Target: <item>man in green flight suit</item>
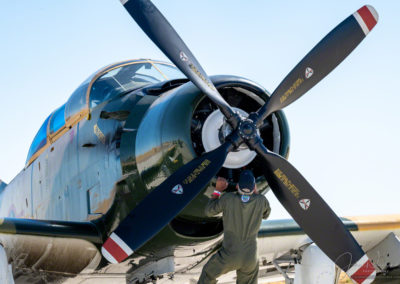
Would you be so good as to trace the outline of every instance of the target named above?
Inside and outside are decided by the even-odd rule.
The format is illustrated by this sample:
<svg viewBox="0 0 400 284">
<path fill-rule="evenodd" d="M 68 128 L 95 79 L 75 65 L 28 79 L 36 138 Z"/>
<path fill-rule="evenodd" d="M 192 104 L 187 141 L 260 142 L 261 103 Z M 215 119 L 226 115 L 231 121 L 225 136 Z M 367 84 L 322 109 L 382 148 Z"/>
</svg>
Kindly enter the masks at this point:
<svg viewBox="0 0 400 284">
<path fill-rule="evenodd" d="M 212 216 L 222 212 L 223 214 L 224 237 L 222 247 L 217 253 L 213 255 L 203 268 L 198 284 L 212 284 L 217 283 L 216 278 L 232 270 L 236 270 L 238 284 L 249 284 L 257 283 L 258 270 L 259 270 L 257 250 L 257 236 L 262 220 L 268 218 L 271 210 L 268 201 L 265 196 L 257 193 L 254 175 L 250 170 L 245 170 L 241 173 L 237 188 L 237 192 L 232 192 L 226 193 L 221 196 L 221 192 L 227 188 L 228 184 L 224 178 L 218 177 L 215 190 L 210 201 L 207 206 L 205 211 L 207 216 Z"/>
</svg>

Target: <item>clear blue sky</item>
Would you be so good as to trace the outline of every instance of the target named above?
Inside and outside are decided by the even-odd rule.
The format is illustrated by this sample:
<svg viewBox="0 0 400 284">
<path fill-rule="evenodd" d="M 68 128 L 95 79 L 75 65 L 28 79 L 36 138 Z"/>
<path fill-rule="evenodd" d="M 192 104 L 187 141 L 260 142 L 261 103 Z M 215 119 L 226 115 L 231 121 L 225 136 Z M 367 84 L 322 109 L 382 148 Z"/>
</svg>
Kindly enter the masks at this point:
<svg viewBox="0 0 400 284">
<path fill-rule="evenodd" d="M 303 174 L 340 216 L 387 213 L 400 213 L 399 173 L 400 143 L 399 127 L 400 119 L 399 67 L 400 63 L 399 17 L 400 1 L 371 0 L 367 3 L 356 0 L 326 1 L 265 1 L 211 0 L 195 1 L 173 0 L 154 2 L 177 30 L 209 74 L 231 74 L 244 76 L 259 83 L 272 92 L 284 77 L 311 48 L 342 20 L 366 3 L 373 5 L 380 15 L 379 23 L 354 52 L 326 78 L 298 101 L 286 109 L 292 137 L 290 160 Z M 0 126 L 1 140 L 0 178 L 8 182 L 23 168 L 30 143 L 45 118 L 56 108 L 65 102 L 74 89 L 89 75 L 104 65 L 121 60 L 136 58 L 166 59 L 143 33 L 117 0 L 8 0 L 2 2 L 0 13 L 0 61 L 2 68 L 0 79 Z M 272 218 L 285 218 L 289 216 L 272 195 L 267 193 L 273 209 Z"/>
</svg>

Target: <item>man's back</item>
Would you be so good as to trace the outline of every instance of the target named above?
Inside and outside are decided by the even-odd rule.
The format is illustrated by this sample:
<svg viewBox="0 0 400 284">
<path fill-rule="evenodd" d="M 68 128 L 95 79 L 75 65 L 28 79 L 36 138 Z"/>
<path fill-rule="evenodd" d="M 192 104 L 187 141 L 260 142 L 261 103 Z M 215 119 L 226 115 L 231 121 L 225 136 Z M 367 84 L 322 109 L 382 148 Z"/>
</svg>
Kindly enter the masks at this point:
<svg viewBox="0 0 400 284">
<path fill-rule="evenodd" d="M 236 187 L 238 191 L 237 193 L 226 193 L 221 196 L 221 191 L 223 191 L 228 187 L 228 183 L 224 178 L 218 177 L 215 190 L 211 199 L 205 209 L 206 215 L 211 216 L 223 212 L 223 217 L 224 233 L 223 246 L 208 261 L 203 268 L 198 284 L 215 284 L 217 278 L 221 275 L 236 269 L 237 277 L 237 283 L 242 284 L 257 284 L 258 268 L 259 270 L 257 251 L 257 234 L 259 230 L 262 218 L 268 218 L 270 211 L 269 204 L 265 196 L 257 194 L 255 180 L 253 173 L 248 170 L 243 170 L 240 175 L 239 182 Z"/>
<path fill-rule="evenodd" d="M 269 215 L 270 209 L 268 202 L 265 196 L 258 194 L 254 194 L 250 196 L 244 196 L 237 193 L 225 193 L 220 199 L 212 200 L 206 208 L 206 215 L 213 215 L 223 212 L 224 237 L 223 246 L 227 251 L 238 251 L 243 249 L 248 245 L 254 246 L 256 240 L 257 234 L 259 230 L 262 218 L 266 219 Z"/>
</svg>

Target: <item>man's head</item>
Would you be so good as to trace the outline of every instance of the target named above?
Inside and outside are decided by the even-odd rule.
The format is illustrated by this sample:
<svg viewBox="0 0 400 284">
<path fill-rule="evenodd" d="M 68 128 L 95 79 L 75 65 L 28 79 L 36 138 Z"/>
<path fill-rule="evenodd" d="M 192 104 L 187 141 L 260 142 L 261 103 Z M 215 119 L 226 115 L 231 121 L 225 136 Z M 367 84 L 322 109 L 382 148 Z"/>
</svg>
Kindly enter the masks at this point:
<svg viewBox="0 0 400 284">
<path fill-rule="evenodd" d="M 255 181 L 254 175 L 253 175 L 252 171 L 248 170 L 245 170 L 241 172 L 239 181 L 238 186 L 238 192 L 243 195 L 249 195 L 253 194 L 254 191 L 256 186 Z"/>
</svg>

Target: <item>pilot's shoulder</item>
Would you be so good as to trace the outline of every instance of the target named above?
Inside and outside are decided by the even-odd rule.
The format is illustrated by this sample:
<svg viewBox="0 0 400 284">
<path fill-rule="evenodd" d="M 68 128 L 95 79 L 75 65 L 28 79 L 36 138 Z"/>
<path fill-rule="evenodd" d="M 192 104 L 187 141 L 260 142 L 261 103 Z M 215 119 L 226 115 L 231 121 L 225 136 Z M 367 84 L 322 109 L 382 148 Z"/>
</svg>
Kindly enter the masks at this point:
<svg viewBox="0 0 400 284">
<path fill-rule="evenodd" d="M 261 194 L 256 194 L 256 196 L 255 194 L 256 198 L 260 200 L 260 202 L 267 202 L 265 203 L 269 204 L 268 200 L 265 195 Z"/>
<path fill-rule="evenodd" d="M 222 198 L 227 199 L 231 199 L 236 197 L 238 195 L 234 192 L 226 192 L 221 196 L 221 200 Z"/>
<path fill-rule="evenodd" d="M 265 201 L 263 202 L 265 202 L 265 206 L 268 208 L 270 208 L 270 205 L 268 200 L 266 196 L 261 194 L 261 195 Z"/>
</svg>

